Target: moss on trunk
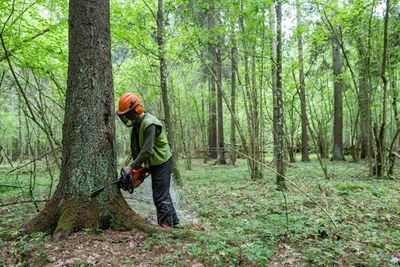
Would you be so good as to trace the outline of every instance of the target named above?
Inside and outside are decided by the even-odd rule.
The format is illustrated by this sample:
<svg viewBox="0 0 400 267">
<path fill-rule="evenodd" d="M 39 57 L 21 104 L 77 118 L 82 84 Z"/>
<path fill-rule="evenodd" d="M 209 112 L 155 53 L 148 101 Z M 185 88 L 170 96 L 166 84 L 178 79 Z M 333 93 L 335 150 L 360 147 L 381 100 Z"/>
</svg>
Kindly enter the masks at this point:
<svg viewBox="0 0 400 267">
<path fill-rule="evenodd" d="M 89 198 L 69 198 L 64 200 L 61 209 L 61 214 L 58 220 L 57 226 L 54 232 L 54 239 L 63 239 L 67 236 L 74 232 L 80 231 L 84 229 L 94 230 L 98 227 L 98 222 L 97 218 L 99 213 L 97 203 Z"/>
</svg>

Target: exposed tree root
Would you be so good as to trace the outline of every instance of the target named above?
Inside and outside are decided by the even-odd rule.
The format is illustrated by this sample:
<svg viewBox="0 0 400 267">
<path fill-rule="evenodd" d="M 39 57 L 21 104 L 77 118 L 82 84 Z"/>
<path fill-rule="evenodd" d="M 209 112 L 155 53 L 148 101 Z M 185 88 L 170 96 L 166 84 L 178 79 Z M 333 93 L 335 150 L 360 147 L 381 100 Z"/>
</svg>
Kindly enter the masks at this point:
<svg viewBox="0 0 400 267">
<path fill-rule="evenodd" d="M 135 229 L 149 233 L 154 232 L 154 227 L 148 224 L 130 208 L 120 193 L 114 194 L 110 194 L 102 198 L 97 199 L 88 197 L 61 199 L 60 194 L 56 194 L 38 215 L 23 226 L 23 233 L 44 232 L 53 235 L 53 240 L 57 241 L 65 239 L 74 232 L 85 230 L 94 231 L 98 229 L 104 230 L 125 231 L 129 231 Z"/>
</svg>

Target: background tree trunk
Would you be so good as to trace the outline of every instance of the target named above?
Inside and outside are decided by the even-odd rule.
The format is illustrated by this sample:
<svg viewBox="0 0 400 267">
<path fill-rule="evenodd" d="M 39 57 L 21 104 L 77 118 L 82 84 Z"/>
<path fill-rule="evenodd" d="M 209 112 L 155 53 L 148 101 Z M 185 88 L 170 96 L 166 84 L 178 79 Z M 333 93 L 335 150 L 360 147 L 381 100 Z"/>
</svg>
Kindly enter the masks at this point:
<svg viewBox="0 0 400 267">
<path fill-rule="evenodd" d="M 370 102 L 370 94 L 369 92 L 370 88 L 367 84 L 368 79 L 366 62 L 364 58 L 364 54 L 359 51 L 359 58 L 360 58 L 358 63 L 359 67 L 359 78 L 358 102 L 360 114 L 360 148 L 361 152 L 360 157 L 361 159 L 365 159 L 369 162 L 371 162 L 373 155 L 373 138 L 371 118 Z"/>
<path fill-rule="evenodd" d="M 387 112 L 387 97 L 388 79 L 386 75 L 386 71 L 388 50 L 388 25 L 389 19 L 390 1 L 386 0 L 385 13 L 384 21 L 383 42 L 382 62 L 380 75 L 383 83 L 383 89 L 382 116 L 382 122 L 379 131 L 377 125 L 374 126 L 375 132 L 375 137 L 377 149 L 376 168 L 376 173 L 377 177 L 381 178 L 384 174 L 385 167 L 386 163 L 386 134 Z"/>
<path fill-rule="evenodd" d="M 247 120 L 247 124 L 249 137 L 248 148 L 245 149 L 249 152 L 249 158 L 248 163 L 250 170 L 250 175 L 252 179 L 257 179 L 261 177 L 261 175 L 259 164 L 260 159 L 259 148 L 259 126 L 257 98 L 257 93 L 255 77 L 255 61 L 254 57 L 255 49 L 255 44 L 250 46 L 246 36 L 249 35 L 252 29 L 249 26 L 243 16 L 239 16 L 239 25 L 242 35 L 243 56 L 244 72 L 244 77 L 243 96 L 245 99 L 244 104 Z M 246 12 L 242 2 L 241 8 L 242 12 Z"/>
<path fill-rule="evenodd" d="M 299 93 L 301 109 L 301 162 L 310 162 L 308 151 L 308 141 L 307 124 L 307 120 L 306 95 L 305 90 L 304 71 L 303 48 L 303 35 L 301 27 L 303 27 L 302 22 L 302 16 L 300 2 L 301 1 L 297 0 L 296 3 L 296 11 L 297 27 L 301 29 L 298 34 L 298 48 L 299 72 Z"/>
<path fill-rule="evenodd" d="M 250 149 L 252 157 L 255 161 L 253 163 L 253 178 L 258 179 L 262 177 L 261 168 L 259 162 L 261 162 L 260 145 L 260 130 L 259 107 L 259 100 L 260 95 L 258 93 L 256 77 L 256 45 L 252 46 L 251 65 L 251 84 L 249 95 L 250 93 L 250 101 L 251 119 L 250 132 L 252 141 L 250 145 Z"/>
<path fill-rule="evenodd" d="M 230 136 L 230 144 L 229 163 L 230 165 L 235 166 L 237 156 L 236 147 L 237 149 L 236 142 L 236 128 L 235 130 L 236 125 L 235 120 L 236 120 L 235 116 L 236 112 L 236 82 L 237 66 L 236 57 L 237 53 L 235 35 L 234 30 L 232 30 L 231 45 L 232 45 L 231 50 L 231 96 L 230 101 L 231 109 L 231 113 Z"/>
<path fill-rule="evenodd" d="M 217 88 L 217 130 L 218 146 L 217 150 L 218 152 L 216 164 L 226 165 L 225 154 L 224 127 L 223 100 L 223 89 L 222 66 L 222 46 L 223 42 L 219 32 L 217 30 L 214 30 L 215 50 L 215 76 Z M 221 26 L 219 22 L 219 18 L 217 17 L 216 29 L 217 29 Z M 220 12 L 214 7 L 215 11 L 213 13 L 218 16 Z"/>
<path fill-rule="evenodd" d="M 342 85 L 341 68 L 342 68 L 340 52 L 340 46 L 337 39 L 333 37 L 332 40 L 332 52 L 333 64 L 334 86 L 334 116 L 333 139 L 333 148 L 331 160 L 345 160 L 343 153 L 343 117 L 342 94 Z"/>
<path fill-rule="evenodd" d="M 117 178 L 116 166 L 114 104 L 110 44 L 109 1 L 103 0 L 91 1 L 87 0 L 69 0 L 69 52 L 68 79 L 63 130 L 63 154 L 60 181 L 54 195 L 41 213 L 23 226 L 27 232 L 39 231 L 43 232 L 54 233 L 56 239 L 62 239 L 75 231 L 79 231 L 83 229 L 98 229 L 128 230 L 133 228 L 135 220 L 134 214 L 115 186 L 108 189 L 95 199 L 89 197 L 91 193 L 96 188 Z"/>
<path fill-rule="evenodd" d="M 276 122 L 277 129 L 276 130 L 276 144 L 274 152 L 276 160 L 277 168 L 277 177 L 276 181 L 277 185 L 281 188 L 286 188 L 285 180 L 284 178 L 285 174 L 284 157 L 284 121 L 283 102 L 282 79 L 282 4 L 280 0 L 276 2 L 277 34 L 276 36 L 277 40 L 277 57 L 276 76 L 277 80 L 276 89 L 274 93 L 274 97 L 276 98 L 275 107 L 274 105 L 275 113 L 274 111 L 275 116 L 274 119 Z"/>
<path fill-rule="evenodd" d="M 223 111 L 223 98 L 222 93 L 223 95 L 222 82 L 222 60 L 221 56 L 220 37 L 216 36 L 217 43 L 215 47 L 215 54 L 216 62 L 215 66 L 216 74 L 215 79 L 216 77 L 217 93 L 217 122 L 218 127 L 217 131 L 218 135 L 218 148 L 217 163 L 222 165 L 226 164 L 225 156 L 224 139 L 224 134 Z"/>
<path fill-rule="evenodd" d="M 215 78 L 210 75 L 209 79 L 209 83 L 210 89 L 209 87 L 210 96 L 209 103 L 208 136 L 209 149 L 208 150 L 208 157 L 212 158 L 213 159 L 217 159 L 217 110 L 216 97 L 216 93 Z"/>
<path fill-rule="evenodd" d="M 182 183 L 179 170 L 177 165 L 178 153 L 175 143 L 175 134 L 173 128 L 173 124 L 171 118 L 171 109 L 169 103 L 168 91 L 167 84 L 167 64 L 165 59 L 164 38 L 163 39 L 164 31 L 164 21 L 163 0 L 158 0 L 157 19 L 157 38 L 158 52 L 158 56 L 160 67 L 160 84 L 163 103 L 166 130 L 168 138 L 169 143 L 171 147 L 174 159 L 173 164 L 173 174 L 175 180 L 178 184 Z"/>
<path fill-rule="evenodd" d="M 209 62 L 211 73 L 207 74 L 209 75 L 209 125 L 208 129 L 209 137 L 209 147 L 208 156 L 213 159 L 217 159 L 218 155 L 217 150 L 218 143 L 217 142 L 217 98 L 216 81 L 215 77 L 216 75 L 216 71 L 215 46 L 214 41 L 211 37 L 211 39 L 208 44 L 208 50 Z M 207 16 L 208 20 L 208 26 L 211 36 L 214 36 L 215 18 L 215 12 L 214 1 L 211 1 Z"/>
<path fill-rule="evenodd" d="M 277 146 L 277 134 L 276 134 L 278 130 L 277 122 L 275 119 L 277 115 L 276 112 L 277 112 L 276 105 L 276 100 L 275 93 L 277 89 L 277 70 L 276 72 L 277 64 L 277 42 L 276 38 L 271 38 L 271 54 L 270 58 L 271 62 L 271 86 L 273 97 L 273 131 L 272 136 L 273 136 L 274 158 L 274 162 L 276 162 L 276 156 L 275 149 Z M 269 12 L 269 22 L 271 30 L 273 35 L 276 35 L 276 24 L 274 20 L 275 15 L 274 4 L 272 4 L 270 9 Z"/>
</svg>

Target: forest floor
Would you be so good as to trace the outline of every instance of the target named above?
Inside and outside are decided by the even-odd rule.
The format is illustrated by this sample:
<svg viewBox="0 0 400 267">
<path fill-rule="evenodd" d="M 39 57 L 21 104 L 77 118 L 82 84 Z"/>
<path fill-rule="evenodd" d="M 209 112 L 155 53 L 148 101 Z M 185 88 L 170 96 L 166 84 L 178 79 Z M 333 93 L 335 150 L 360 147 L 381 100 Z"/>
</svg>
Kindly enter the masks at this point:
<svg viewBox="0 0 400 267">
<path fill-rule="evenodd" d="M 63 241 L 56 242 L 42 233 L 18 236 L 18 226 L 36 214 L 36 207 L 33 203 L 7 204 L 17 200 L 21 201 L 25 195 L 23 188 L 0 187 L 0 232 L 7 232 L 16 238 L 0 239 L 0 266 L 360 266 L 400 266 L 400 175 L 395 176 L 390 179 L 375 179 L 368 176 L 368 168 L 365 163 L 335 162 L 325 161 L 329 176 L 327 180 L 317 161 L 289 164 L 287 170 L 287 190 L 283 193 L 275 187 L 275 174 L 266 166 L 265 177 L 257 180 L 249 180 L 246 161 L 242 160 L 237 161 L 237 166 L 219 166 L 199 160 L 193 161 L 192 171 L 182 170 L 183 187 L 172 187 L 171 192 L 184 229 L 162 231 L 149 234 L 138 231 L 123 232 L 101 231 L 94 233 L 87 231 L 76 232 Z M 155 224 L 155 211 L 151 198 L 151 187 L 149 179 L 131 195 L 124 192 L 124 196 L 134 211 L 146 219 L 149 224 Z M 0 180 L 0 184 L 28 186 L 22 175 L 10 174 Z M 189 230 L 195 233 L 191 238 L 180 238 L 176 233 Z M 47 188 L 44 174 L 42 179 L 38 179 L 36 188 Z M 44 198 L 38 189 L 36 199 Z M 4 172 L 9 167 L 1 167 L 0 174 Z M 38 204 L 38 210 L 43 208 L 44 202 Z"/>
</svg>

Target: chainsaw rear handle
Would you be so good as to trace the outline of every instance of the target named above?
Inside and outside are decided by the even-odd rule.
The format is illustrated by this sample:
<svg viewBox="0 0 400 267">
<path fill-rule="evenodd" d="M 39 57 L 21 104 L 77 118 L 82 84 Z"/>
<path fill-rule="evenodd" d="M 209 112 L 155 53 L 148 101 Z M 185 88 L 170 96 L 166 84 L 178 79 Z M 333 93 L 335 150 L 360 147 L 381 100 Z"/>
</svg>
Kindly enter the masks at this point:
<svg viewBox="0 0 400 267">
<path fill-rule="evenodd" d="M 123 168 L 121 168 L 119 182 L 121 183 L 119 184 L 122 189 L 129 192 L 131 195 L 133 192 L 134 187 L 132 185 L 134 181 L 131 173 L 126 173 L 125 169 Z"/>
</svg>

